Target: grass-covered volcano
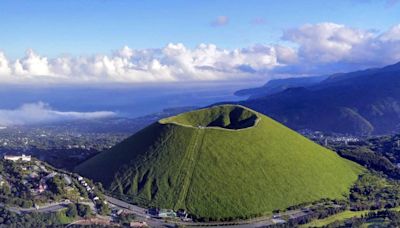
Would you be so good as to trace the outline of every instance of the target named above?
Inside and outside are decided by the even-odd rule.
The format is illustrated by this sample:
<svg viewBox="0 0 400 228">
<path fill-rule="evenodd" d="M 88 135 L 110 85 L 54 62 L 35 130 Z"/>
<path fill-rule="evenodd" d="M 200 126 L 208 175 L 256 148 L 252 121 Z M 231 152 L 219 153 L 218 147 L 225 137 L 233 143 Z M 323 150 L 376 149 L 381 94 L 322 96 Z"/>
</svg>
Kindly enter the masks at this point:
<svg viewBox="0 0 400 228">
<path fill-rule="evenodd" d="M 140 205 L 179 209 L 183 208 L 200 217 L 219 218 L 235 218 L 259 215 L 290 206 L 326 198 L 336 199 L 343 198 L 349 193 L 349 189 L 362 171 L 361 167 L 312 142 L 293 131 L 267 117 L 241 106 L 223 105 L 195 111 L 164 119 L 149 126 L 111 149 L 96 156 L 77 167 L 78 172 L 97 181 L 101 181 L 109 190 Z"/>
</svg>

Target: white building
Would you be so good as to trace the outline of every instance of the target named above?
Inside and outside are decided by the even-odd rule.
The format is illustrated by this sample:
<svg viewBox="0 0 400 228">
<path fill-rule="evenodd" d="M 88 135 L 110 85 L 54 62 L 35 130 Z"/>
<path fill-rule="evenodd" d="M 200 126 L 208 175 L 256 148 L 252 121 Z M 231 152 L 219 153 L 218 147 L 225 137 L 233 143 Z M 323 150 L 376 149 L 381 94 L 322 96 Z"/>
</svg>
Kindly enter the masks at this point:
<svg viewBox="0 0 400 228">
<path fill-rule="evenodd" d="M 4 154 L 4 159 L 6 160 L 15 161 L 13 162 L 18 161 L 19 161 L 19 160 L 27 162 L 31 161 L 31 156 L 29 156 L 31 155 L 27 156 L 23 154 L 21 156 L 5 155 Z"/>
</svg>

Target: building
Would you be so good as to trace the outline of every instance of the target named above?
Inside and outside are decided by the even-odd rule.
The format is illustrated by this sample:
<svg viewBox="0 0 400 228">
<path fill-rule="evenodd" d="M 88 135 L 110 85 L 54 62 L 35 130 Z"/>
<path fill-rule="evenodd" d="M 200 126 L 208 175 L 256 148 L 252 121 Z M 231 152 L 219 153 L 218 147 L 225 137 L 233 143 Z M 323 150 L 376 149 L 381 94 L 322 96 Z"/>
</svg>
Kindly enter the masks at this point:
<svg viewBox="0 0 400 228">
<path fill-rule="evenodd" d="M 23 154 L 21 156 L 5 155 L 4 154 L 4 159 L 7 160 L 13 161 L 13 162 L 21 160 L 22 161 L 27 162 L 31 161 L 31 156 L 29 155 L 27 156 Z"/>
<path fill-rule="evenodd" d="M 44 192 L 47 188 L 47 185 L 46 184 L 41 182 L 38 187 L 37 189 L 37 193 L 39 193 L 39 194 Z"/>
</svg>

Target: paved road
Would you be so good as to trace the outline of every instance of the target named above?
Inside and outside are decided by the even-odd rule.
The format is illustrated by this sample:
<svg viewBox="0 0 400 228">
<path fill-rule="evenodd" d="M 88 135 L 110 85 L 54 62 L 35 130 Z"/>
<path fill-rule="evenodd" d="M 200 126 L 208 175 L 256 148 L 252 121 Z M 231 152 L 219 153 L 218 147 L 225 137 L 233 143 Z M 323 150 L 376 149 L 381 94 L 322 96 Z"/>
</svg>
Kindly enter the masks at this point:
<svg viewBox="0 0 400 228">
<path fill-rule="evenodd" d="M 125 202 L 109 196 L 104 196 L 109 203 L 121 208 L 127 209 L 128 210 L 140 217 L 145 218 L 147 223 L 152 227 L 170 227 L 176 224 L 184 225 L 189 226 L 202 226 L 206 225 L 209 226 L 213 226 L 224 225 L 224 227 L 246 228 L 255 227 L 263 227 L 271 225 L 284 221 L 280 219 L 274 219 L 270 217 L 262 219 L 263 218 L 255 219 L 252 221 L 245 221 L 239 222 L 240 224 L 230 225 L 226 226 L 229 222 L 200 223 L 196 222 L 187 222 L 175 221 L 171 223 L 166 223 L 160 219 L 150 218 L 146 212 L 146 209 Z M 293 215 L 304 214 L 301 210 L 294 210 L 286 212 L 280 213 L 279 216 L 288 216 L 293 217 Z M 232 224 L 237 223 L 237 222 L 232 222 Z"/>
<path fill-rule="evenodd" d="M 266 218 L 262 219 L 262 218 L 255 219 L 252 221 L 246 221 L 238 222 L 242 224 L 229 225 L 228 226 L 229 222 L 220 222 L 222 223 L 214 222 L 206 223 L 190 222 L 186 222 L 176 221 L 169 223 L 163 221 L 165 220 L 149 217 L 146 209 L 125 202 L 115 198 L 109 196 L 105 196 L 106 200 L 111 204 L 129 211 L 142 218 L 142 220 L 147 222 L 150 227 L 174 227 L 175 224 L 190 226 L 212 226 L 225 225 L 223 227 L 240 228 L 263 227 L 283 222 L 284 221 L 280 219 Z M 43 213 L 55 212 L 67 207 L 67 204 L 63 202 L 59 203 L 48 204 L 37 209 L 33 208 L 5 207 L 11 211 L 19 214 L 24 213 L 36 212 Z M 275 215 L 280 217 L 285 216 L 289 216 L 290 218 L 294 218 L 306 215 L 306 213 L 301 210 L 293 210 L 291 211 L 283 212 Z M 5 205 L 0 203 L 0 207 L 4 207 Z"/>
<path fill-rule="evenodd" d="M 226 225 L 230 222 L 223 223 L 223 222 L 208 223 L 186 222 L 176 221 L 169 223 L 164 222 L 162 219 L 158 219 L 150 217 L 149 216 L 146 209 L 125 202 L 115 198 L 108 196 L 104 196 L 109 203 L 121 208 L 125 209 L 141 218 L 148 223 L 149 227 L 173 227 L 175 223 L 188 226 L 202 226 L 206 225 L 210 226 Z M 55 212 L 67 207 L 67 204 L 63 202 L 59 203 L 48 204 L 37 209 L 33 208 L 5 207 L 11 211 L 19 214 L 24 213 L 35 212 L 44 213 Z M 239 222 L 242 224 L 229 225 L 223 227 L 242 228 L 259 227 L 263 227 L 274 224 L 282 222 L 282 220 L 270 218 L 265 218 L 263 219 L 259 218 L 252 221 L 245 221 Z M 292 218 L 306 215 L 303 211 L 299 210 L 293 210 L 277 214 L 279 216 L 288 216 Z M 0 204 L 1 207 L 4 207 L 4 204 Z"/>
<path fill-rule="evenodd" d="M 10 211 L 18 214 L 25 213 L 35 212 L 44 213 L 55 212 L 67 207 L 67 204 L 63 202 L 61 203 L 55 203 L 42 206 L 39 208 L 38 209 L 33 207 L 31 208 L 10 207 L 6 206 L 5 208 Z M 4 207 L 4 204 L 0 204 L 1 207 Z"/>
<path fill-rule="evenodd" d="M 58 211 L 67 207 L 67 205 L 65 204 L 58 204 L 56 205 L 52 205 L 47 207 L 36 209 L 38 210 L 34 210 L 32 211 L 38 212 L 45 213 Z"/>
<path fill-rule="evenodd" d="M 172 223 L 167 223 L 165 222 L 161 219 L 151 218 L 146 212 L 147 210 L 143 208 L 125 202 L 109 196 L 105 196 L 106 199 L 109 203 L 121 208 L 125 209 L 133 213 L 139 217 L 141 217 L 143 221 L 147 221 L 145 222 L 151 227 L 174 227 L 176 226 Z"/>
<path fill-rule="evenodd" d="M 144 218 L 148 216 L 148 215 L 146 212 L 147 210 L 143 208 L 125 202 L 109 196 L 105 196 L 105 199 L 110 203 L 119 207 L 130 210 L 131 211 L 137 215 Z"/>
</svg>

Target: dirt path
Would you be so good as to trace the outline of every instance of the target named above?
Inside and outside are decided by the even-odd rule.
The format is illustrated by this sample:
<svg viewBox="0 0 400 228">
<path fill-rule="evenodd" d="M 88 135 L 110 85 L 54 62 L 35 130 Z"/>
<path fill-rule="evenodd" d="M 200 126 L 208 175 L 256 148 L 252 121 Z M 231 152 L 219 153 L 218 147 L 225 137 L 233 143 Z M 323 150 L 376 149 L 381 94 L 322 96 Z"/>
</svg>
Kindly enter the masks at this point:
<svg viewBox="0 0 400 228">
<path fill-rule="evenodd" d="M 192 178 L 193 174 L 197 161 L 199 152 L 202 145 L 203 139 L 205 134 L 205 130 L 203 129 L 195 129 L 196 133 L 195 134 L 194 139 L 192 142 L 193 145 L 191 147 L 187 152 L 184 159 L 187 164 L 184 171 L 181 168 L 181 173 L 186 173 L 183 180 L 180 195 L 179 193 L 179 198 L 175 204 L 175 208 L 184 208 L 185 204 L 185 202 Z"/>
</svg>

